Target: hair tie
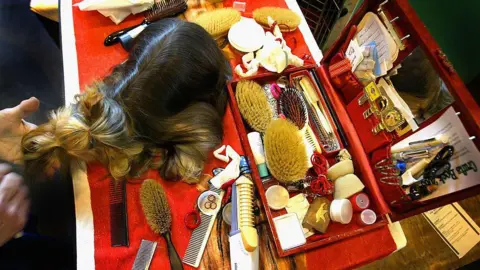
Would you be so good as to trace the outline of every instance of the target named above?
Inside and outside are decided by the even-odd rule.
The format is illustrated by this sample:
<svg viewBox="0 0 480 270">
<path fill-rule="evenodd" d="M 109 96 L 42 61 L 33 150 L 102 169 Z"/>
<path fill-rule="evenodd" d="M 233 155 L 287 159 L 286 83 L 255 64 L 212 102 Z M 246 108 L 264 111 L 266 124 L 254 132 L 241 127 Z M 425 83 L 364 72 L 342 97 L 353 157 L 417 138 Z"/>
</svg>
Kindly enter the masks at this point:
<svg viewBox="0 0 480 270">
<path fill-rule="evenodd" d="M 278 84 L 274 83 L 272 83 L 270 87 L 270 91 L 271 91 L 273 97 L 278 100 L 280 98 L 282 91 L 282 90 Z"/>
</svg>

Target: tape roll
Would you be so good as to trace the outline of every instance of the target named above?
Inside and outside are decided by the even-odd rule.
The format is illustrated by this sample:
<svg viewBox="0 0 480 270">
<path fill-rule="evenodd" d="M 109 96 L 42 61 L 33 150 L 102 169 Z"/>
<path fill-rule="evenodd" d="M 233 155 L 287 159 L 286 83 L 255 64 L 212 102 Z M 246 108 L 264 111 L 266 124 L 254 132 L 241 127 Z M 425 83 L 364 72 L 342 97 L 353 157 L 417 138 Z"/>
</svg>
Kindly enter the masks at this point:
<svg viewBox="0 0 480 270">
<path fill-rule="evenodd" d="M 344 176 L 337 179 L 334 184 L 335 184 L 334 198 L 337 199 L 344 199 L 348 198 L 364 189 L 364 186 L 360 179 L 355 175 L 353 174 L 348 174 Z"/>
<path fill-rule="evenodd" d="M 327 177 L 332 181 L 334 181 L 343 176 L 354 173 L 354 169 L 352 160 L 347 159 L 339 162 L 330 167 L 327 172 Z"/>
</svg>

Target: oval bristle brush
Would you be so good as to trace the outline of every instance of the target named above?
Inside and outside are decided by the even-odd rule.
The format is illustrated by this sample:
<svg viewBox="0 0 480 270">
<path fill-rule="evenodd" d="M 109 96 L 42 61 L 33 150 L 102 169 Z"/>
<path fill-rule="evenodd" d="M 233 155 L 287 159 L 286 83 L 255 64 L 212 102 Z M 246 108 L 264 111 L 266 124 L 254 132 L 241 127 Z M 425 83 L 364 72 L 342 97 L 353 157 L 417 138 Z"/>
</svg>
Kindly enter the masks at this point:
<svg viewBox="0 0 480 270">
<path fill-rule="evenodd" d="M 295 124 L 288 120 L 279 118 L 271 122 L 266 129 L 264 137 L 264 143 L 265 155 L 268 168 L 273 176 L 279 181 L 285 183 L 291 183 L 296 182 L 304 178 L 308 168 L 308 159 L 303 137 L 301 133 L 298 130 Z"/>
<path fill-rule="evenodd" d="M 299 130 L 303 130 L 306 126 L 308 122 L 308 112 L 306 104 L 301 95 L 295 88 L 287 87 L 282 93 L 279 100 L 280 113 L 284 115 L 288 119 L 294 123 L 298 128 Z"/>
<path fill-rule="evenodd" d="M 167 17 L 172 17 L 184 12 L 187 8 L 187 4 L 185 0 L 162 0 L 155 3 L 146 13 L 144 20 L 140 24 L 136 25 L 116 31 L 107 36 L 104 41 L 104 46 L 110 46 L 115 44 L 119 42 L 121 36 L 138 27 L 142 27 L 144 28 L 151 23 Z"/>
<path fill-rule="evenodd" d="M 235 95 L 238 107 L 243 117 L 250 127 L 256 131 L 263 133 L 268 125 L 271 121 L 273 117 L 273 113 L 269 103 L 267 97 L 262 88 L 259 84 L 253 81 L 247 80 L 243 80 L 237 83 Z"/>
<path fill-rule="evenodd" d="M 253 16 L 254 20 L 265 28 L 270 29 L 268 22 L 268 18 L 269 16 L 276 21 L 279 27 L 282 32 L 290 32 L 296 30 L 301 21 L 301 19 L 299 15 L 289 9 L 285 8 L 273 7 L 263 7 L 257 9 L 253 11 Z"/>
<path fill-rule="evenodd" d="M 172 270 L 183 269 L 182 263 L 175 248 L 172 243 L 170 234 L 171 226 L 171 210 L 164 191 L 161 185 L 153 179 L 147 179 L 142 185 L 140 191 L 140 199 L 143 211 L 145 215 L 148 224 L 154 232 L 163 236 L 167 242 L 170 265 Z"/>
<path fill-rule="evenodd" d="M 193 22 L 201 26 L 216 40 L 224 36 L 226 36 L 231 26 L 241 20 L 241 16 L 240 12 L 232 8 L 222 8 L 204 12 L 197 18 Z"/>
</svg>

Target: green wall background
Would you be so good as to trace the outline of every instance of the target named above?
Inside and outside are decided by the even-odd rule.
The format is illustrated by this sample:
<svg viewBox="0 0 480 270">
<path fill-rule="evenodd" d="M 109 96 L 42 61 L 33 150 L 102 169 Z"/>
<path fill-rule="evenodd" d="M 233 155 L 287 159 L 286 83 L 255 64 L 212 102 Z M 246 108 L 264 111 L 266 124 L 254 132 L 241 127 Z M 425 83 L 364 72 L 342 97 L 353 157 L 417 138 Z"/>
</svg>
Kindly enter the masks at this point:
<svg viewBox="0 0 480 270">
<path fill-rule="evenodd" d="M 480 0 L 409 0 L 409 2 L 415 10 L 439 45 L 452 63 L 460 76 L 466 84 L 470 83 L 475 77 L 480 75 Z M 357 2 L 358 7 L 363 0 Z"/>
</svg>

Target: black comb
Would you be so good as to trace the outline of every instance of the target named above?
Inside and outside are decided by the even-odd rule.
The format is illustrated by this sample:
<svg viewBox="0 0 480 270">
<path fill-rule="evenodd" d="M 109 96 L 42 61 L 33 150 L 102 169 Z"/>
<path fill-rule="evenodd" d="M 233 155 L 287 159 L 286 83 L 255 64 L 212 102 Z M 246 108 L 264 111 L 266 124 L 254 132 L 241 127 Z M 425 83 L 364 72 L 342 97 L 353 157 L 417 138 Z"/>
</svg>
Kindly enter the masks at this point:
<svg viewBox="0 0 480 270">
<path fill-rule="evenodd" d="M 110 213 L 110 222 L 111 242 L 111 246 L 115 247 L 122 246 L 129 246 L 128 229 L 127 219 L 126 198 L 126 180 L 117 180 L 111 179 L 109 185 Z"/>
</svg>

